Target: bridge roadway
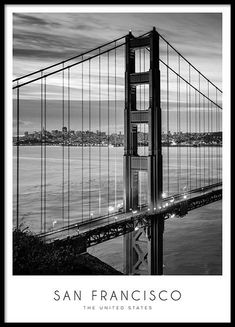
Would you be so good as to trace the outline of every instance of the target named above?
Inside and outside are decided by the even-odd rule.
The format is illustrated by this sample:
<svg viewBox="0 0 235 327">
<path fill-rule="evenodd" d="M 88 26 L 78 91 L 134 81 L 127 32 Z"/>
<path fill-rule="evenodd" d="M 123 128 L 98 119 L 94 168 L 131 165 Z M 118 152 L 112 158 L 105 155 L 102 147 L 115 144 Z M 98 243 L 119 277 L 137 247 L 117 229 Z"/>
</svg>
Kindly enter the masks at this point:
<svg viewBox="0 0 235 327">
<path fill-rule="evenodd" d="M 208 203 L 218 200 L 222 197 L 221 183 L 211 185 L 162 199 L 162 208 L 157 208 L 152 212 L 148 209 L 147 205 L 143 205 L 141 209 L 137 210 L 132 210 L 129 212 L 124 212 L 122 211 L 111 213 L 107 215 L 86 220 L 85 222 L 74 223 L 59 229 L 50 231 L 45 233 L 38 234 L 38 236 L 46 242 L 52 242 L 56 240 L 62 240 L 68 238 L 75 238 L 79 236 L 84 236 L 88 241 L 88 246 L 90 246 L 101 242 L 124 234 L 147 225 L 149 220 L 150 216 L 162 215 L 164 219 L 182 216 L 186 214 L 188 211 L 207 204 Z"/>
</svg>

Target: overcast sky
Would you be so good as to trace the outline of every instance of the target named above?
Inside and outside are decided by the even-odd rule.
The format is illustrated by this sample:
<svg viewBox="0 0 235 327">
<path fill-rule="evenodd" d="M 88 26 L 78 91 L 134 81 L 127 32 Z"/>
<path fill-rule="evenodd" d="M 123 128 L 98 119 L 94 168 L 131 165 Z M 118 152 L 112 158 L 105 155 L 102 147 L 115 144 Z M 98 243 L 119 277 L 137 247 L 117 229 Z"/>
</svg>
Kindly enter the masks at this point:
<svg viewBox="0 0 235 327">
<path fill-rule="evenodd" d="M 122 14 L 109 14 L 91 13 L 87 14 L 71 13 L 18 13 L 14 15 L 14 75 L 18 76 L 45 66 L 50 62 L 67 58 L 123 35 L 127 34 L 130 28 L 135 36 L 137 36 L 150 30 L 155 26 L 158 31 L 184 55 L 210 78 L 217 80 L 214 82 L 220 82 L 221 77 L 222 33 L 222 15 L 216 13 L 210 14 L 204 13 L 194 14 L 176 14 L 172 13 L 148 14 L 130 13 Z"/>
<path fill-rule="evenodd" d="M 13 66 L 14 78 L 45 67 L 50 64 L 71 57 L 128 33 L 130 29 L 135 36 L 137 36 L 151 30 L 154 25 L 158 32 L 162 35 L 192 63 L 205 75 L 220 88 L 222 87 L 222 15 L 215 13 L 186 13 L 182 14 L 178 13 L 145 13 L 141 14 L 137 13 L 116 14 L 112 13 L 34 13 L 15 13 L 13 21 Z M 27 115 L 29 126 L 33 116 L 28 112 L 22 113 L 22 117 Z M 21 121 L 26 120 L 25 117 Z"/>
</svg>

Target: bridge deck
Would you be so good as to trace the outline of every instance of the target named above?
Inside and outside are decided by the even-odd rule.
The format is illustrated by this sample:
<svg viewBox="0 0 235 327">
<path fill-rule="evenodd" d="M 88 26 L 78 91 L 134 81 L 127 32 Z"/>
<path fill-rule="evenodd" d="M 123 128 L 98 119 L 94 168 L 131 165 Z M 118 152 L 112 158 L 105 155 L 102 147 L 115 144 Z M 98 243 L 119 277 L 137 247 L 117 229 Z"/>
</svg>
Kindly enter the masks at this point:
<svg viewBox="0 0 235 327">
<path fill-rule="evenodd" d="M 165 198 L 162 203 L 162 207 L 150 212 L 146 205 L 142 207 L 142 210 L 127 212 L 119 212 L 85 221 L 86 222 L 71 224 L 70 226 L 42 234 L 37 235 L 47 242 L 52 242 L 56 240 L 61 240 L 69 238 L 75 238 L 82 237 L 86 239 L 87 246 L 91 246 L 112 238 L 118 237 L 142 227 L 148 226 L 150 219 L 157 216 L 162 217 L 165 219 L 177 216 L 178 217 L 182 217 L 189 211 L 210 203 L 222 199 L 222 192 L 221 183 L 210 186 L 194 190 L 187 194 L 179 194 L 169 198 Z"/>
</svg>

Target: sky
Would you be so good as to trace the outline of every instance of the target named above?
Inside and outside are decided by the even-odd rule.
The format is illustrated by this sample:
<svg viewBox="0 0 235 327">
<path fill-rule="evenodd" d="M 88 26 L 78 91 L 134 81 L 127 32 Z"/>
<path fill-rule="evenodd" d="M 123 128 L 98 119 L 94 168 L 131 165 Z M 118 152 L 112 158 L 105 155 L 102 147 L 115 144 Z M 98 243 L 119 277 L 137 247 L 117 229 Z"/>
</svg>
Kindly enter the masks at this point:
<svg viewBox="0 0 235 327">
<path fill-rule="evenodd" d="M 66 59 L 127 34 L 130 29 L 135 37 L 151 30 L 155 26 L 158 32 L 209 79 L 219 87 L 222 88 L 222 15 L 217 13 L 121 13 L 22 13 L 13 14 L 13 74 L 15 78 L 45 67 L 53 63 Z M 34 100 L 39 99 L 39 87 L 35 87 L 30 90 L 26 88 L 21 90 L 21 97 L 24 104 L 21 109 L 21 133 L 26 127 L 30 130 L 38 129 L 38 120 L 36 110 L 32 110 Z M 48 88 L 48 101 L 61 99 L 61 89 L 58 85 L 61 81 L 61 75 L 52 79 Z M 53 109 L 48 120 L 48 128 L 57 128 L 53 121 L 59 125 L 61 120 L 60 110 Z M 123 69 L 119 69 L 117 74 L 119 81 L 117 88 L 117 92 L 119 99 L 123 98 L 123 86 L 124 80 Z M 93 70 L 93 95 L 97 97 L 95 89 L 97 68 Z M 117 68 L 123 66 L 123 59 L 117 62 Z M 84 91 L 85 95 L 88 89 L 86 84 Z M 117 124 L 122 125 L 122 118 Z M 74 120 L 74 128 L 78 127 Z M 74 76 L 76 82 L 77 72 Z M 74 87 L 74 95 L 76 92 L 76 87 Z M 97 124 L 93 123 L 95 129 Z M 24 101 L 28 101 L 27 106 Z M 80 99 L 74 98 L 74 101 Z"/>
</svg>

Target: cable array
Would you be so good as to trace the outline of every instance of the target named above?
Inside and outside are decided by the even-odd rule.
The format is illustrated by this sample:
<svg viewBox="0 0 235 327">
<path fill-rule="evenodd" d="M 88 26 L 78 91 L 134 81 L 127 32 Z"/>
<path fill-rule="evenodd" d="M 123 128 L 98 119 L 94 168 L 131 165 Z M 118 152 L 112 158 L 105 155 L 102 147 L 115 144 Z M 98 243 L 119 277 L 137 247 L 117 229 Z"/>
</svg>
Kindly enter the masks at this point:
<svg viewBox="0 0 235 327">
<path fill-rule="evenodd" d="M 14 80 L 16 111 L 16 224 L 18 229 L 23 213 L 21 202 L 20 175 L 22 171 L 20 146 L 22 141 L 20 127 L 21 109 L 21 95 L 27 87 L 39 85 L 38 100 L 40 109 L 39 128 L 40 161 L 39 200 L 40 215 L 37 232 L 44 233 L 54 228 L 55 224 L 69 231 L 74 219 L 80 223 L 90 222 L 102 216 L 107 216 L 107 223 L 111 223 L 115 214 L 120 208 L 119 204 L 122 199 L 119 176 L 119 166 L 122 159 L 122 141 L 117 129 L 120 125 L 124 101 L 120 94 L 121 82 L 124 90 L 124 82 L 119 75 L 120 69 L 125 70 L 119 66 L 119 58 L 125 54 L 121 52 L 125 45 L 124 36 L 106 44 L 35 72 Z M 158 58 L 162 77 L 161 84 L 165 97 L 161 106 L 164 111 L 164 126 L 166 133 L 162 134 L 162 144 L 164 156 L 164 192 L 167 197 L 183 194 L 190 196 L 194 191 L 221 183 L 221 148 L 222 142 L 221 119 L 222 108 L 221 101 L 222 91 L 198 70 L 168 42 L 160 34 L 164 47 L 164 58 Z M 59 110 L 61 118 L 55 120 L 57 137 L 61 148 L 60 157 L 61 172 L 57 189 L 62 203 L 57 207 L 50 202 L 50 189 L 48 181 L 50 174 L 49 158 L 53 144 L 50 129 L 51 124 L 51 77 L 56 79 L 57 87 L 60 88 Z M 136 155 L 147 156 L 146 122 L 141 119 L 140 123 L 136 124 L 137 142 L 141 150 Z M 133 90 L 140 111 L 147 111 L 150 104 L 146 100 L 146 84 L 141 84 Z M 139 182 L 138 194 L 140 211 L 147 205 L 143 201 L 146 183 L 141 172 L 137 177 Z M 138 69 L 140 73 L 146 72 L 146 55 L 150 50 L 145 47 L 138 50 Z M 74 213 L 73 196 L 76 192 L 77 217 Z M 74 185 L 78 185 L 79 180 L 80 190 L 74 189 Z M 147 32 L 140 37 L 148 37 Z M 79 125 L 81 130 L 76 132 Z"/>
<path fill-rule="evenodd" d="M 198 70 L 183 56 L 163 38 L 162 38 L 166 56 L 160 56 L 159 60 L 162 73 L 161 87 L 165 87 L 166 91 L 166 106 L 161 106 L 165 112 L 163 125 L 166 126 L 166 140 L 163 138 L 163 144 L 166 148 L 165 157 L 165 167 L 164 186 L 164 194 L 172 195 L 183 192 L 187 193 L 191 190 L 222 182 L 219 177 L 221 156 L 219 155 L 222 143 L 222 132 L 218 123 L 219 120 L 218 115 L 222 108 L 218 100 L 218 94 L 222 95 L 222 91 L 217 87 Z"/>
</svg>

